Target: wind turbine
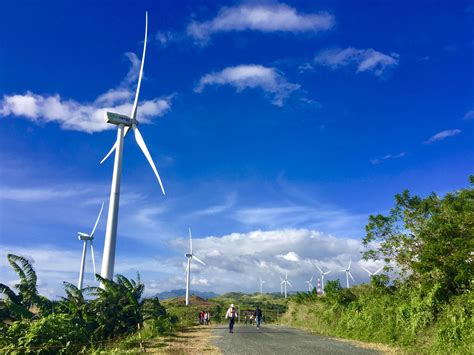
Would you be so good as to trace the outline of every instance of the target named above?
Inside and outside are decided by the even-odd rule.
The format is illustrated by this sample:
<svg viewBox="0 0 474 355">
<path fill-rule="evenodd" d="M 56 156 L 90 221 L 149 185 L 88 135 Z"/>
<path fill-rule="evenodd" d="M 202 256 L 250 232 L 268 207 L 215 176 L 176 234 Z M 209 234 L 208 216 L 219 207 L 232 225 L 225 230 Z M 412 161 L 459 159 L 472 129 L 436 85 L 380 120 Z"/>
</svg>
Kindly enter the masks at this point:
<svg viewBox="0 0 474 355">
<path fill-rule="evenodd" d="M 287 270 L 285 274 L 285 279 L 282 279 L 280 276 L 281 282 L 281 286 L 282 286 L 284 290 L 284 295 L 286 299 L 287 297 L 287 286 L 288 284 L 291 288 L 292 286 L 289 280 L 288 279 L 288 275 Z"/>
<path fill-rule="evenodd" d="M 349 285 L 349 277 L 351 278 L 354 283 L 354 279 L 350 271 L 351 264 L 351 260 L 349 264 L 349 266 L 345 269 L 339 271 L 341 272 L 345 272 L 346 274 L 346 282 L 347 288 L 351 287 Z"/>
<path fill-rule="evenodd" d="M 313 276 L 309 279 L 311 280 L 305 281 L 308 285 L 308 292 L 312 292 L 311 291 L 313 287 L 312 283 L 313 277 Z"/>
<path fill-rule="evenodd" d="M 191 230 L 189 227 L 189 234 L 190 246 L 189 253 L 185 254 L 185 255 L 188 260 L 187 259 L 186 276 L 186 305 L 189 305 L 189 298 L 190 278 L 191 260 L 194 259 L 204 265 L 206 265 L 203 261 L 193 254 L 192 247 L 192 239 Z"/>
<path fill-rule="evenodd" d="M 86 253 L 87 247 L 87 241 L 90 241 L 91 254 L 93 266 L 94 276 L 95 279 L 96 271 L 93 246 L 93 240 L 96 228 L 100 219 L 104 205 L 102 202 L 101 208 L 91 233 L 89 234 L 78 232 L 78 239 L 84 241 L 82 255 L 80 271 L 78 283 L 78 289 L 82 289 L 85 264 Z"/>
<path fill-rule="evenodd" d="M 324 293 L 324 279 L 325 275 L 326 275 L 332 271 L 328 270 L 324 272 L 317 264 L 313 264 L 318 270 L 320 272 L 321 278 L 321 283 L 322 293 Z"/>
<path fill-rule="evenodd" d="M 157 170 L 142 136 L 138 128 L 137 114 L 139 94 L 143 73 L 147 41 L 148 18 L 148 14 L 146 11 L 145 32 L 145 36 L 141 63 L 135 97 L 130 116 L 108 112 L 105 113 L 105 122 L 117 125 L 117 138 L 115 143 L 109 152 L 100 163 L 103 163 L 115 150 L 115 156 L 112 181 L 107 223 L 105 240 L 101 272 L 101 277 L 112 280 L 114 269 L 119 203 L 124 137 L 132 128 L 136 141 L 149 163 L 160 185 L 163 194 L 165 194 L 164 188 Z"/>
<path fill-rule="evenodd" d="M 263 284 L 266 282 L 264 281 L 263 281 L 259 276 L 260 290 L 260 294 L 263 294 Z"/>
<path fill-rule="evenodd" d="M 369 270 L 362 266 L 360 267 L 369 274 L 369 277 L 371 277 L 378 274 L 384 267 L 384 266 L 381 267 L 374 272 L 369 271 Z"/>
</svg>

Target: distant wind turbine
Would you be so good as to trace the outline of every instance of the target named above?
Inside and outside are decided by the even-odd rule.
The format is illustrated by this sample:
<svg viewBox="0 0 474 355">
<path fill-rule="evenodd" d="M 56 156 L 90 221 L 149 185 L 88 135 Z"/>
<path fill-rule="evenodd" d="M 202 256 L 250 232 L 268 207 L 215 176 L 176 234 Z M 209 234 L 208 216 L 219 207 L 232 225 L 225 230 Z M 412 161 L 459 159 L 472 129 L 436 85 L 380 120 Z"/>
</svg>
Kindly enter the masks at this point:
<svg viewBox="0 0 474 355">
<path fill-rule="evenodd" d="M 206 265 L 203 261 L 193 254 L 192 247 L 192 239 L 191 228 L 189 228 L 189 234 L 190 246 L 189 253 L 185 254 L 185 256 L 188 260 L 187 259 L 186 276 L 186 305 L 189 305 L 189 299 L 190 281 L 191 265 L 191 261 L 194 259 L 200 263 L 204 265 Z"/>
<path fill-rule="evenodd" d="M 311 280 L 305 281 L 308 285 L 308 292 L 312 292 L 311 291 L 313 288 L 312 282 L 313 278 L 313 276 L 309 279 Z"/>
<path fill-rule="evenodd" d="M 90 234 L 83 233 L 78 231 L 78 239 L 83 241 L 83 248 L 82 255 L 78 285 L 78 289 L 82 289 L 83 283 L 83 279 L 85 266 L 85 262 L 87 247 L 87 241 L 90 241 L 91 255 L 93 265 L 94 277 L 95 279 L 96 271 L 94 254 L 93 245 L 93 241 L 95 232 L 99 221 L 101 216 L 104 205 L 104 203 L 102 203 L 99 213 L 93 228 Z"/>
<path fill-rule="evenodd" d="M 138 128 L 137 113 L 140 88 L 143 75 L 147 41 L 148 15 L 146 11 L 145 26 L 145 36 L 142 57 L 135 98 L 130 116 L 116 113 L 106 112 L 105 117 L 106 122 L 117 125 L 117 138 L 115 143 L 111 149 L 101 162 L 102 164 L 115 150 L 115 156 L 109 206 L 106 232 L 103 255 L 101 272 L 101 276 L 106 279 L 112 279 L 114 270 L 115 260 L 116 239 L 117 231 L 121 177 L 124 137 L 132 129 L 137 143 L 148 161 L 157 179 L 163 193 L 165 192 L 161 179 L 143 138 Z"/>
<path fill-rule="evenodd" d="M 260 289 L 260 294 L 263 294 L 263 284 L 266 282 L 264 281 L 260 278 L 259 277 Z"/>
<path fill-rule="evenodd" d="M 320 272 L 321 278 L 321 285 L 322 293 L 324 293 L 324 279 L 325 275 L 326 275 L 332 271 L 328 270 L 324 272 L 317 264 L 313 264 L 318 270 Z"/>
<path fill-rule="evenodd" d="M 346 285 L 348 289 L 350 287 L 349 282 L 349 277 L 351 278 L 353 282 L 355 281 L 350 271 L 351 264 L 351 260 L 349 264 L 349 266 L 345 269 L 339 271 L 341 272 L 345 272 L 346 274 Z"/>
<path fill-rule="evenodd" d="M 369 270 L 362 266 L 361 267 L 362 269 L 368 273 L 369 277 L 371 277 L 378 274 L 384 267 L 384 266 L 381 267 L 374 272 L 369 271 Z"/>
<path fill-rule="evenodd" d="M 287 286 L 288 284 L 291 288 L 292 286 L 289 280 L 288 279 L 288 273 L 286 270 L 285 275 L 285 279 L 282 279 L 280 276 L 281 282 L 281 286 L 283 287 L 284 291 L 284 297 L 287 298 Z"/>
</svg>

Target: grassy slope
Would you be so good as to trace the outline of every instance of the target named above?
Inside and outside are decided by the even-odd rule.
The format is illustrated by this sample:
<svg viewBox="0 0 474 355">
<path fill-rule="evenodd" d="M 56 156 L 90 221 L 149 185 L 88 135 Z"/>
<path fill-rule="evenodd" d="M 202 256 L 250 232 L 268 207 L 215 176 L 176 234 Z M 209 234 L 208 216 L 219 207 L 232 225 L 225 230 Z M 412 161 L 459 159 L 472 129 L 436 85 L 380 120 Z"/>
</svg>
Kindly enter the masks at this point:
<svg viewBox="0 0 474 355">
<path fill-rule="evenodd" d="M 250 312 L 254 310 L 257 305 L 261 308 L 267 322 L 275 322 L 286 310 L 286 300 L 279 295 L 269 294 L 247 294 L 232 292 L 207 300 L 200 299 L 199 297 L 190 297 L 190 305 L 186 308 L 183 297 L 165 300 L 162 303 L 170 314 L 178 317 L 180 323 L 189 325 L 197 323 L 199 311 L 203 310 L 211 312 L 211 321 L 215 323 L 223 322 L 225 314 L 230 304 L 234 304 L 243 317 L 244 312 Z"/>
<path fill-rule="evenodd" d="M 474 298 L 472 292 L 453 298 L 448 305 L 439 305 L 431 304 L 429 296 L 418 297 L 416 293 L 406 294 L 376 293 L 366 285 L 350 289 L 357 298 L 351 302 L 342 305 L 321 298 L 315 301 L 299 304 L 294 300 L 290 301 L 288 311 L 283 318 L 284 322 L 290 325 L 306 329 L 319 334 L 359 340 L 369 342 L 381 343 L 402 348 L 409 353 L 470 354 L 474 352 L 474 326 L 472 314 L 474 307 Z"/>
</svg>

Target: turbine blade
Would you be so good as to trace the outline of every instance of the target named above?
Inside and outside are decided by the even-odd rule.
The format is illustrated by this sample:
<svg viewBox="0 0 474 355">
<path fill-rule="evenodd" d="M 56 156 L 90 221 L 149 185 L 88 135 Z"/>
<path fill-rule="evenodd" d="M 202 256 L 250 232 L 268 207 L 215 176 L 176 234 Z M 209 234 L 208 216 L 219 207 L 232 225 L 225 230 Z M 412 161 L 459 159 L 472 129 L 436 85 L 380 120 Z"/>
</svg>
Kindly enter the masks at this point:
<svg viewBox="0 0 474 355">
<path fill-rule="evenodd" d="M 161 188 L 164 195 L 165 195 L 165 191 L 160 177 L 155 165 L 150 154 L 141 134 L 140 133 L 137 127 L 134 126 L 133 128 L 135 136 L 136 141 L 148 161 L 154 172 L 156 176 Z"/>
<path fill-rule="evenodd" d="M 351 271 L 348 271 L 348 275 L 349 275 L 353 282 L 355 282 L 355 281 L 351 273 L 349 272 Z"/>
<path fill-rule="evenodd" d="M 323 274 L 323 272 L 321 268 L 317 265 L 315 265 L 317 269 L 318 269 L 321 274 Z"/>
<path fill-rule="evenodd" d="M 309 281 L 311 283 L 313 279 L 313 276 L 312 276 Z"/>
<path fill-rule="evenodd" d="M 290 281 L 286 280 L 287 284 L 291 287 L 292 287 L 292 285 Z"/>
<path fill-rule="evenodd" d="M 93 266 L 94 275 L 94 279 L 96 279 L 96 272 L 95 259 L 94 254 L 93 243 L 92 238 L 90 241 L 91 255 Z"/>
<path fill-rule="evenodd" d="M 204 265 L 206 265 L 205 262 L 204 262 L 200 259 L 194 255 L 191 257 L 200 263 Z"/>
<path fill-rule="evenodd" d="M 189 231 L 190 247 L 190 254 L 192 254 L 192 238 L 191 229 L 189 226 Z"/>
<path fill-rule="evenodd" d="M 188 272 L 188 268 L 189 264 L 187 262 L 186 264 L 186 268 L 185 266 L 184 273 L 186 274 Z"/>
<path fill-rule="evenodd" d="M 146 12 L 145 31 L 144 45 L 142 55 L 142 57 L 140 69 L 138 81 L 134 103 L 132 108 L 131 117 L 132 119 L 136 119 L 137 110 L 138 104 L 139 93 L 143 74 L 143 71 L 145 59 L 147 40 L 148 18 L 148 12 Z"/>
<path fill-rule="evenodd" d="M 116 141 L 110 150 L 107 154 L 100 162 L 101 165 L 114 151 L 115 151 L 117 142 Z M 125 127 L 124 137 L 126 136 L 130 129 L 130 127 L 128 126 Z"/>
<path fill-rule="evenodd" d="M 104 202 L 102 202 L 101 208 L 97 218 L 94 226 L 91 233 L 90 232 L 90 237 L 93 238 L 94 234 L 96 229 L 101 216 L 102 210 L 103 212 Z"/>
<path fill-rule="evenodd" d="M 351 266 L 352 261 L 350 259 L 349 265 L 347 269 L 349 270 Z"/>
<path fill-rule="evenodd" d="M 379 272 L 383 270 L 384 266 L 382 266 L 382 267 L 378 269 L 378 270 L 373 273 L 373 275 L 375 275 L 379 273 Z"/>
<path fill-rule="evenodd" d="M 324 272 L 323 275 L 325 275 L 331 272 L 329 269 L 328 271 Z"/>
<path fill-rule="evenodd" d="M 369 270 L 362 266 L 359 266 L 370 275 L 373 273 L 369 271 Z"/>
</svg>

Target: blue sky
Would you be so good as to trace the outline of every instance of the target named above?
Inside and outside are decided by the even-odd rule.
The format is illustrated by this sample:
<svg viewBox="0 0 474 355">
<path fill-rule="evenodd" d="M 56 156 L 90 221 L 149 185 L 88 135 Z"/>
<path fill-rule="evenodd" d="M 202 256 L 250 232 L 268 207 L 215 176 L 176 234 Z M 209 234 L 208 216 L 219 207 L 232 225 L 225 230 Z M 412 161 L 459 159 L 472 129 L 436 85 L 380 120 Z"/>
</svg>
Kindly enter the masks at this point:
<svg viewBox="0 0 474 355">
<path fill-rule="evenodd" d="M 351 260 L 358 263 L 367 215 L 386 212 L 393 204 L 393 195 L 407 188 L 415 194 L 445 193 L 466 185 L 474 163 L 473 34 L 474 3 L 461 1 L 453 3 L 364 1 L 354 2 L 331 0 L 276 2 L 106 1 L 100 2 L 20 1 L 2 4 L 0 56 L 0 259 L 1 282 L 15 282 L 4 257 L 9 252 L 24 254 L 33 260 L 40 276 L 40 291 L 50 296 L 61 295 L 61 280 L 77 282 L 81 248 L 75 232 L 90 230 L 103 200 L 108 207 L 113 161 L 98 164 L 115 140 L 115 127 L 103 123 L 103 110 L 108 107 L 129 115 L 142 48 L 145 11 L 149 11 L 149 39 L 138 113 L 141 131 L 161 175 L 168 195 L 163 196 L 150 168 L 131 135 L 125 139 L 116 270 L 129 276 L 140 270 L 150 293 L 184 286 L 185 239 L 188 226 L 192 226 L 196 251 L 208 263 L 208 267 L 193 266 L 193 289 L 256 291 L 258 277 L 266 278 L 268 289 L 278 290 L 278 278 L 287 268 L 296 290 L 305 288 L 304 281 L 316 272 L 309 261 L 316 259 L 333 271 L 332 278 L 344 277 L 336 272 Z M 95 238 L 96 259 L 100 266 L 107 208 Z M 366 274 L 355 265 L 354 272 L 357 282 L 367 281 Z M 85 283 L 94 283 L 89 272 Z"/>
</svg>

